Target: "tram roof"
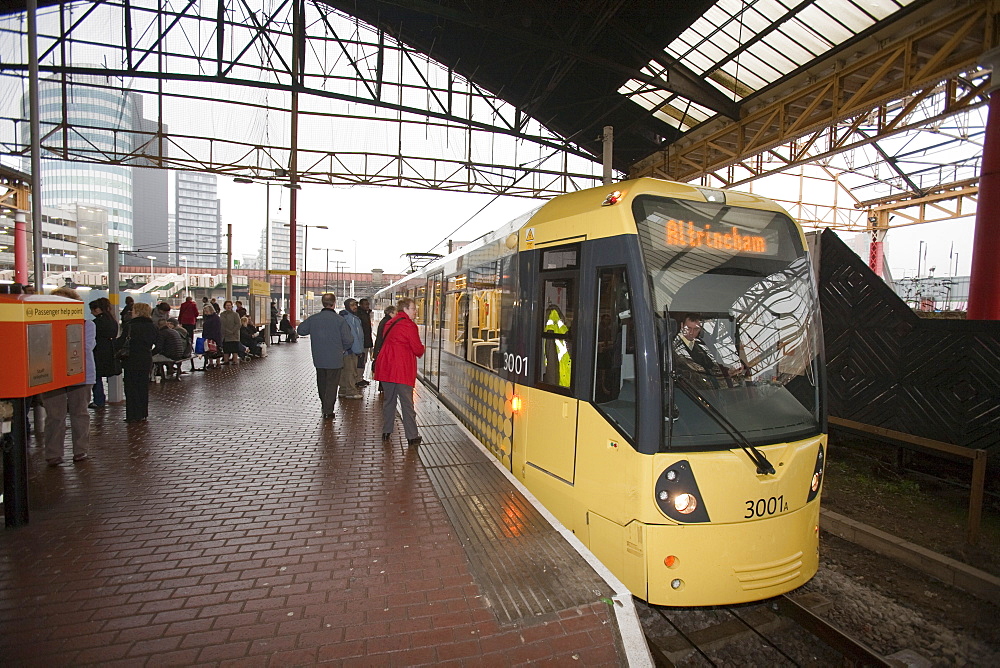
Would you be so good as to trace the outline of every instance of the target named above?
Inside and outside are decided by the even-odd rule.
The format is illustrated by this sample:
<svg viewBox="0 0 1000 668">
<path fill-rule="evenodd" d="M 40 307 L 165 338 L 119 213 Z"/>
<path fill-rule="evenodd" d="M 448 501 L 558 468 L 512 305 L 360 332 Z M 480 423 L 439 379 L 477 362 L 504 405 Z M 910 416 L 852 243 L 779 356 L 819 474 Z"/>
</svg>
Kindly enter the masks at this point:
<svg viewBox="0 0 1000 668">
<path fill-rule="evenodd" d="M 502 98 L 549 128 L 600 157 L 603 126 L 613 126 L 615 167 L 625 173 L 636 162 L 682 138 L 688 132 L 715 119 L 739 119 L 743 106 L 903 15 L 935 0 L 694 0 L 667 2 L 660 0 L 511 0 L 491 3 L 456 0 L 313 0 L 366 22 L 418 50 Z M 0 0 L 0 14 L 25 10 L 25 0 Z M 39 0 L 39 6 L 58 4 L 56 0 Z"/>
</svg>

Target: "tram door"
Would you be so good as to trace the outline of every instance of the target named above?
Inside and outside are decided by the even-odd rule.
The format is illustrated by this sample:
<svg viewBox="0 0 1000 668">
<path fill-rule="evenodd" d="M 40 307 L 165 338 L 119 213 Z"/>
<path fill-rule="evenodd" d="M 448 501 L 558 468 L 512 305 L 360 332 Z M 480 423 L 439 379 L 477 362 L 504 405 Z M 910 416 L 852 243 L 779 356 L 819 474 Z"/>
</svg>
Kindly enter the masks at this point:
<svg viewBox="0 0 1000 668">
<path fill-rule="evenodd" d="M 443 324 L 443 273 L 438 273 L 429 278 L 428 285 L 428 293 L 426 320 L 427 326 L 425 330 L 426 336 L 423 374 L 426 382 L 436 390 L 440 387 L 440 357 L 441 335 Z"/>
<path fill-rule="evenodd" d="M 570 483 L 574 482 L 578 403 L 571 392 L 574 375 L 575 332 L 574 323 L 577 307 L 579 246 L 574 245 L 542 251 L 539 280 L 541 311 L 533 337 L 539 361 L 535 385 L 529 393 L 529 404 L 531 408 L 527 417 L 526 462 L 531 466 Z"/>
</svg>

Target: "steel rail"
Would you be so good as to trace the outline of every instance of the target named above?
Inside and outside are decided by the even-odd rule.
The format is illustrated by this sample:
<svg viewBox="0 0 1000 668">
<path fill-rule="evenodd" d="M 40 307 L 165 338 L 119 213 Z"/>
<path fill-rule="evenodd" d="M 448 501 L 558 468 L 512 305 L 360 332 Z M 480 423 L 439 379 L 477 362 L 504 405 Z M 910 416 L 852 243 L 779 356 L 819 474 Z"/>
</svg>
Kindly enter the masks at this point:
<svg viewBox="0 0 1000 668">
<path fill-rule="evenodd" d="M 886 659 L 867 646 L 848 635 L 835 626 L 796 602 L 787 596 L 783 595 L 774 598 L 774 606 L 782 615 L 792 620 L 841 654 L 854 665 L 894 668 L 898 665 Z"/>
</svg>

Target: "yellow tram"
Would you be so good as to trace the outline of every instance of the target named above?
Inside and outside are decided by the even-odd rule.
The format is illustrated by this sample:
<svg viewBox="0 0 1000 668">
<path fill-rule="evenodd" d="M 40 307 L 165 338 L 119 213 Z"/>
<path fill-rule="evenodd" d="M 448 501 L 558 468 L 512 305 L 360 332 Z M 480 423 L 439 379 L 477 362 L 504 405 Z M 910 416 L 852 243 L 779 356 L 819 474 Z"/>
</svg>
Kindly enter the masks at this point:
<svg viewBox="0 0 1000 668">
<path fill-rule="evenodd" d="M 821 328 L 812 268 L 801 229 L 776 203 L 751 195 L 644 178 L 559 196 L 532 212 L 377 293 L 377 304 L 408 295 L 418 302 L 417 322 L 427 347 L 419 375 L 482 443 L 638 597 L 655 604 L 677 606 L 728 604 L 771 597 L 800 586 L 816 573 L 820 495 L 826 443 Z"/>
</svg>

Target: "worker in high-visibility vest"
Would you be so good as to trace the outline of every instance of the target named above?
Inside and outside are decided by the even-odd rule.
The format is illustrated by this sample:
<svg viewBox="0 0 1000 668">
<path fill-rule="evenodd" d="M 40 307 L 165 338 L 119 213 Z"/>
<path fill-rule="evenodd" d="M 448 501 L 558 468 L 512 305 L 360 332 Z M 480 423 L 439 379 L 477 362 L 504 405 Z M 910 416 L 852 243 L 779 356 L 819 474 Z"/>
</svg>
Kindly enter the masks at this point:
<svg viewBox="0 0 1000 668">
<path fill-rule="evenodd" d="M 571 378 L 571 359 L 567 336 L 569 329 L 558 307 L 554 305 L 550 305 L 545 325 L 543 332 L 558 334 L 560 338 L 554 337 L 547 339 L 554 343 L 554 351 L 558 367 L 558 386 L 569 387 Z M 548 357 L 550 353 L 546 349 L 546 369 L 548 369 L 549 361 Z"/>
</svg>

